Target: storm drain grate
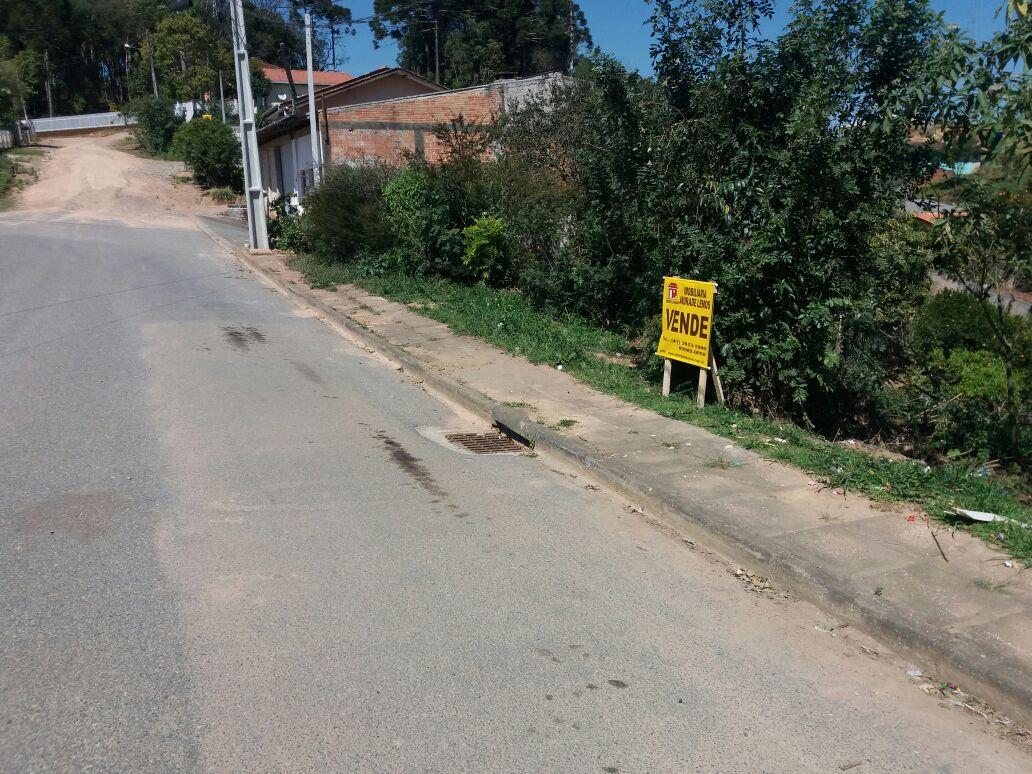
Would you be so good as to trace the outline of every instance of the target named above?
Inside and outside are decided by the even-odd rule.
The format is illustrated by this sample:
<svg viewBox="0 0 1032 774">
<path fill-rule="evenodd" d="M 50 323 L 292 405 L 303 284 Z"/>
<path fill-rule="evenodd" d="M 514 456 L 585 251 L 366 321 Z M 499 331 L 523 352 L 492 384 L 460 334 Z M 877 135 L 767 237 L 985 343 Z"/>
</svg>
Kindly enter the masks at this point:
<svg viewBox="0 0 1032 774">
<path fill-rule="evenodd" d="M 496 432 L 487 432 L 485 433 L 450 433 L 445 435 L 447 440 L 471 452 L 478 454 L 507 453 L 520 453 L 524 449 L 507 436 Z"/>
</svg>

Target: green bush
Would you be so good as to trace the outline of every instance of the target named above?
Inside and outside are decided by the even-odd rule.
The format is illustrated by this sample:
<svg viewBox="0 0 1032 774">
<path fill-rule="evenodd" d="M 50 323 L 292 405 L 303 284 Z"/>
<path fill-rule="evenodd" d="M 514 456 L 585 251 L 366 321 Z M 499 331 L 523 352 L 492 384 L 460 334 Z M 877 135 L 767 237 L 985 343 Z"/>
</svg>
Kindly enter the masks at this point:
<svg viewBox="0 0 1032 774">
<path fill-rule="evenodd" d="M 361 255 L 379 253 L 390 249 L 392 242 L 384 207 L 384 190 L 395 171 L 392 167 L 380 163 L 367 162 L 355 164 L 340 164 L 327 168 L 318 187 L 304 198 L 305 217 L 312 248 L 324 262 L 349 261 Z"/>
<path fill-rule="evenodd" d="M 923 454 L 964 454 L 980 460 L 1001 459 L 1027 466 L 1032 463 L 1032 426 L 1029 421 L 1032 398 L 1032 323 L 1018 316 L 1006 317 L 1003 326 L 1010 343 L 1018 412 L 1008 410 L 1007 368 L 1001 344 L 990 321 L 997 313 L 996 307 L 965 292 L 946 290 L 930 298 L 917 312 L 910 332 L 914 365 L 904 387 L 895 391 L 901 403 L 894 407 L 901 431 L 910 436 L 913 446 Z"/>
<path fill-rule="evenodd" d="M 5 150 L 0 149 L 0 200 L 2 200 L 13 185 L 15 172 L 15 167 L 10 161 Z"/>
<path fill-rule="evenodd" d="M 911 344 L 915 358 L 919 361 L 930 356 L 933 351 L 940 350 L 948 357 L 954 349 L 989 350 L 999 354 L 1000 344 L 990 320 L 998 315 L 995 305 L 978 299 L 965 291 L 945 290 L 933 296 L 917 311 L 911 326 Z M 1014 350 L 1016 370 L 1028 372 L 1032 367 L 1032 322 L 1026 317 L 1011 315 L 1004 318 L 1003 329 Z"/>
<path fill-rule="evenodd" d="M 217 203 L 230 204 L 238 202 L 241 197 L 239 193 L 228 187 L 211 188 L 207 193 L 210 198 Z"/>
<path fill-rule="evenodd" d="M 904 423 L 914 438 L 915 448 L 924 455 L 966 458 L 979 461 L 994 459 L 1025 463 L 1032 457 L 1032 428 L 1026 422 L 1015 429 L 1006 408 L 1007 382 L 1003 358 L 991 351 L 954 348 L 948 355 L 937 348 L 922 365 L 920 373 L 903 391 Z M 1029 374 L 1020 374 L 1017 379 L 1019 392 L 1028 400 Z"/>
<path fill-rule="evenodd" d="M 458 264 L 463 251 L 461 224 L 454 219 L 443 187 L 439 185 L 440 172 L 421 162 L 413 162 L 404 167 L 386 186 L 383 193 L 386 212 L 390 221 L 390 229 L 396 249 L 406 257 L 408 265 L 417 273 L 434 273 L 451 274 L 449 267 Z"/>
<path fill-rule="evenodd" d="M 174 101 L 166 97 L 145 96 L 133 101 L 124 111 L 126 115 L 136 118 L 136 124 L 133 129 L 133 134 L 140 146 L 149 153 L 161 155 L 169 151 L 176 131 L 183 123 L 183 118 L 176 113 Z"/>
<path fill-rule="evenodd" d="M 506 223 L 496 216 L 484 215 L 474 220 L 472 224 L 463 229 L 464 252 L 461 260 L 468 278 L 487 282 L 493 277 L 506 276 L 513 253 L 513 242 Z"/>
<path fill-rule="evenodd" d="M 175 133 L 171 147 L 172 153 L 185 162 L 191 170 L 195 179 L 204 187 L 230 187 L 240 192 L 243 188 L 240 145 L 234 132 L 227 124 L 212 118 L 199 117 L 182 125 Z"/>
<path fill-rule="evenodd" d="M 971 349 L 990 348 L 995 335 L 986 315 L 992 313 L 991 307 L 966 292 L 946 290 L 930 298 L 916 315 L 911 328 L 912 346 L 919 357 L 927 357 L 936 349 L 943 351 L 948 356 L 953 349 Z"/>
<path fill-rule="evenodd" d="M 268 234 L 271 248 L 298 253 L 310 252 L 311 246 L 308 230 L 308 221 L 299 213 L 289 207 L 285 198 L 281 197 L 273 203 L 271 216 L 267 221 Z"/>
</svg>

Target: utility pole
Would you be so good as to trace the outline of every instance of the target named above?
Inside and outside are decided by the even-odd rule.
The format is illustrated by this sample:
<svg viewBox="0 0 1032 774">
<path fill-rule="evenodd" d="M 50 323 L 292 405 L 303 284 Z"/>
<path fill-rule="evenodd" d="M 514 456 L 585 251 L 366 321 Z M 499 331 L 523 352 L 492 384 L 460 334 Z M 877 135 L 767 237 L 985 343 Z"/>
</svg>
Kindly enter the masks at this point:
<svg viewBox="0 0 1032 774">
<path fill-rule="evenodd" d="M 574 16 L 574 0 L 568 0 L 567 35 L 568 33 L 568 53 L 567 74 L 571 76 L 574 74 L 574 70 L 576 47 L 574 36 L 575 29 Z"/>
<path fill-rule="evenodd" d="M 231 17 L 240 129 L 250 245 L 251 249 L 269 249 L 265 207 L 265 196 L 262 184 L 256 133 L 257 129 L 255 120 L 242 0 L 229 0 Z"/>
<path fill-rule="evenodd" d="M 440 60 L 439 37 L 439 22 L 436 16 L 433 20 L 434 26 L 435 58 L 435 82 L 440 84 Z"/>
<path fill-rule="evenodd" d="M 148 33 L 147 40 L 148 54 L 151 79 L 154 97 L 158 97 L 158 88 L 153 56 L 153 47 L 151 43 L 150 35 Z"/>
<path fill-rule="evenodd" d="M 224 91 L 223 76 L 220 68 L 218 71 L 219 89 L 220 97 L 221 117 L 224 124 L 226 121 L 226 115 Z"/>
<path fill-rule="evenodd" d="M 308 99 L 308 106 L 313 170 L 313 186 L 318 186 L 321 177 L 322 155 L 322 145 L 319 137 L 318 116 L 316 110 L 313 64 L 312 22 L 310 12 L 306 9 L 304 13 Z"/>
<path fill-rule="evenodd" d="M 48 113 L 50 118 L 53 118 L 53 99 L 49 61 L 49 56 L 48 49 L 44 49 L 44 56 L 45 82 L 45 88 L 48 105 Z"/>
</svg>

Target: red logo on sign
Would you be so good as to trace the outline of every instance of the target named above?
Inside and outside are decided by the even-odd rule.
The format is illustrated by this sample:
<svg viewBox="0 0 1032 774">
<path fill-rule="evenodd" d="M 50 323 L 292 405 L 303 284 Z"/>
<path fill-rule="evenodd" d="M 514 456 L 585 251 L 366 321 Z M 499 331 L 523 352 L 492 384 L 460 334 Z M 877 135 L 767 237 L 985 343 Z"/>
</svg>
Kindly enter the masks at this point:
<svg viewBox="0 0 1032 774">
<path fill-rule="evenodd" d="M 671 300 L 676 300 L 678 292 L 678 287 L 675 282 L 668 285 L 668 298 Z"/>
</svg>

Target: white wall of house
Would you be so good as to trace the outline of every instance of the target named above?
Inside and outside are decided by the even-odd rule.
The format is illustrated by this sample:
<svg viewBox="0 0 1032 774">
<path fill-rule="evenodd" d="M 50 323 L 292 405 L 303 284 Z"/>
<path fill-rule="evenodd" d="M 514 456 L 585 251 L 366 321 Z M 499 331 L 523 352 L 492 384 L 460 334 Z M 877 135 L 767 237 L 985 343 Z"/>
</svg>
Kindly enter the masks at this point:
<svg viewBox="0 0 1032 774">
<path fill-rule="evenodd" d="M 302 190 L 302 173 L 312 168 L 312 151 L 308 131 L 278 138 L 263 145 L 260 150 L 260 160 L 262 167 L 263 183 L 271 201 L 283 196 L 290 198 L 299 196 Z"/>
</svg>

